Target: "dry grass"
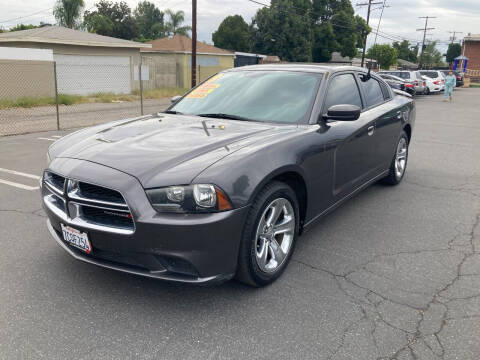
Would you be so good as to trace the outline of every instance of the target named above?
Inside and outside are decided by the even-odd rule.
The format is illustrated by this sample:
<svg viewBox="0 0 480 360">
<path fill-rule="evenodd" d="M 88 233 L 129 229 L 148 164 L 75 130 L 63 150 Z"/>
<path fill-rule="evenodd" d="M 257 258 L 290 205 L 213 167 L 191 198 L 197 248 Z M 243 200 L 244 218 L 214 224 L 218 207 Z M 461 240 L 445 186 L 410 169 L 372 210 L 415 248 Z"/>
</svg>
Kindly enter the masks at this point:
<svg viewBox="0 0 480 360">
<path fill-rule="evenodd" d="M 124 102 L 128 102 L 140 100 L 139 91 L 135 90 L 132 94 L 125 94 L 103 93 L 91 94 L 87 96 L 62 94 L 58 94 L 59 105 L 70 105 L 88 103 L 101 103 Z M 0 99 L 0 109 L 19 108 L 28 108 L 40 106 L 50 106 L 55 105 L 55 97 L 20 97 L 22 98 L 10 99 Z M 172 97 L 178 95 L 183 95 L 188 89 L 176 88 L 157 88 L 159 89 L 145 90 L 143 92 L 144 99 L 159 99 Z"/>
</svg>

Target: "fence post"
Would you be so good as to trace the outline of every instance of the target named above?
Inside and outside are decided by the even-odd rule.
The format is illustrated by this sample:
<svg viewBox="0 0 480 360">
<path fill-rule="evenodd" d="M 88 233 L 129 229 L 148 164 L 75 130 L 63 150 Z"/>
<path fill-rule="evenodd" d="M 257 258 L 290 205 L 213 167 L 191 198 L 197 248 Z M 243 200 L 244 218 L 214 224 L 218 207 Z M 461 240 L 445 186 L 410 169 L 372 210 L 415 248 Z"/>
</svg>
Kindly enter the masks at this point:
<svg viewBox="0 0 480 360">
<path fill-rule="evenodd" d="M 144 114 L 143 94 L 143 90 L 142 75 L 142 59 L 140 56 L 139 71 L 139 88 L 140 94 L 141 112 L 142 117 Z"/>
<path fill-rule="evenodd" d="M 57 80 L 56 61 L 54 61 L 54 74 L 55 92 L 56 111 L 57 129 L 58 130 L 60 130 L 60 125 L 59 110 L 58 91 Z"/>
<path fill-rule="evenodd" d="M 198 69 L 198 82 L 196 83 L 200 83 L 202 81 L 201 76 L 201 67 L 199 64 Z"/>
</svg>

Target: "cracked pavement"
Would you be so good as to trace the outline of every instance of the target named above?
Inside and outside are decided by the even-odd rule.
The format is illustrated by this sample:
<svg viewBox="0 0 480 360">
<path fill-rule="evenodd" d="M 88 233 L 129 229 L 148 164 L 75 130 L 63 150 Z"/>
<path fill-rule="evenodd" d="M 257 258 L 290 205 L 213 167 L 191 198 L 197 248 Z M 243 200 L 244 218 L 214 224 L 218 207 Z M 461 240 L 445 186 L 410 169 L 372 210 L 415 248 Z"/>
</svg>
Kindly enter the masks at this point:
<svg viewBox="0 0 480 360">
<path fill-rule="evenodd" d="M 36 358 L 59 359 L 71 358 L 94 359 L 140 358 L 145 359 L 315 359 L 395 360 L 418 359 L 467 360 L 480 358 L 480 120 L 478 110 L 480 89 L 457 89 L 454 104 L 442 103 L 443 96 L 422 97 L 417 100 L 417 116 L 406 178 L 399 187 L 372 186 L 323 219 L 300 239 L 293 260 L 280 280 L 265 289 L 251 289 L 233 281 L 217 287 L 200 287 L 165 283 L 110 271 L 74 261 L 49 236 L 37 191 L 27 191 L 0 185 L 0 358 L 13 359 Z M 39 136 L 61 135 L 65 132 L 0 138 L 0 167 L 35 174 L 41 174 L 48 142 L 37 140 Z M 13 181 L 14 177 L 1 174 L 2 178 Z"/>
</svg>

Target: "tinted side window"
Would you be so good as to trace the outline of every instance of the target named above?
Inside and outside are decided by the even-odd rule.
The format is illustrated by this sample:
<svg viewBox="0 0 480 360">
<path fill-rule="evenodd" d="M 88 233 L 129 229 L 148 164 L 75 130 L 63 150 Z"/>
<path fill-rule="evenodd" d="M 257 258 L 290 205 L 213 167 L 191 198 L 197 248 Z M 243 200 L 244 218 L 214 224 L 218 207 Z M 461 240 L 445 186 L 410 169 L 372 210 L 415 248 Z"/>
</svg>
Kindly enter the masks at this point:
<svg viewBox="0 0 480 360">
<path fill-rule="evenodd" d="M 361 97 L 353 74 L 344 74 L 342 75 L 338 75 L 333 78 L 327 91 L 325 106 L 325 111 L 329 109 L 332 106 L 342 104 L 347 104 L 359 106 L 361 109 L 362 107 Z"/>
<path fill-rule="evenodd" d="M 384 102 L 384 96 L 379 82 L 375 78 L 371 78 L 367 81 L 360 80 L 361 85 L 363 89 L 367 105 L 367 108 L 378 104 Z"/>
</svg>

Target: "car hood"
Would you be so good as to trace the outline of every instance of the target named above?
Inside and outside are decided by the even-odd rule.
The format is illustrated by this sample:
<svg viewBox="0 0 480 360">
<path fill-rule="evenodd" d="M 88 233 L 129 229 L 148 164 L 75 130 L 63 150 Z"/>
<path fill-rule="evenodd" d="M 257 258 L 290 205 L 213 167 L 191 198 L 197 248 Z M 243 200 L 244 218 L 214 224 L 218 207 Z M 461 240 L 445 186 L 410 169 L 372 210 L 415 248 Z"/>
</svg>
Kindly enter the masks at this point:
<svg viewBox="0 0 480 360">
<path fill-rule="evenodd" d="M 160 186 L 180 181 L 189 182 L 200 172 L 215 162 L 250 143 L 258 141 L 262 138 L 272 136 L 278 132 L 293 131 L 297 126 L 285 126 L 266 123 L 204 118 L 193 116 L 160 114 L 153 116 L 139 118 L 84 130 L 60 140 L 58 145 L 52 149 L 55 157 L 72 158 L 94 162 L 116 169 L 136 177 L 145 188 Z"/>
</svg>

